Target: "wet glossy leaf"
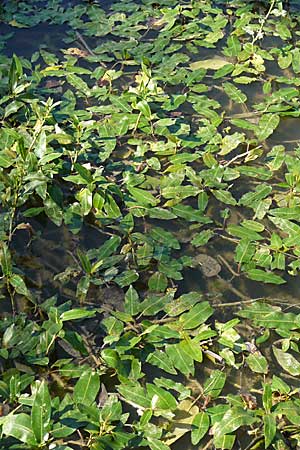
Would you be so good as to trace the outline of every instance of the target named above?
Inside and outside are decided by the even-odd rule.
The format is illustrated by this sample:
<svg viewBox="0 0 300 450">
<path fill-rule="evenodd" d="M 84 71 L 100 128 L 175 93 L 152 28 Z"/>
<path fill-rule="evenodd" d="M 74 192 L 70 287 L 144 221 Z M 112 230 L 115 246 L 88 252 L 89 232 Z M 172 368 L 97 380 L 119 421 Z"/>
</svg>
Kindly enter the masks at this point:
<svg viewBox="0 0 300 450">
<path fill-rule="evenodd" d="M 133 283 L 137 280 L 139 276 L 137 272 L 134 270 L 126 270 L 121 274 L 116 277 L 115 278 L 115 282 L 121 287 L 129 286 L 129 285 Z"/>
<path fill-rule="evenodd" d="M 287 352 L 285 352 L 278 348 L 274 346 L 273 347 L 273 351 L 277 361 L 282 368 L 290 374 L 294 376 L 296 376 L 300 375 L 300 363 L 294 356 Z"/>
<path fill-rule="evenodd" d="M 221 59 L 223 58 L 215 57 L 217 58 L 208 59 L 200 61 L 196 61 L 190 64 L 190 68 L 193 70 L 203 69 L 207 69 L 216 70 L 221 68 L 228 64 L 228 61 L 225 59 Z"/>
<path fill-rule="evenodd" d="M 206 244 L 213 236 L 213 232 L 210 230 L 204 230 L 196 235 L 192 240 L 191 242 L 194 246 L 198 247 Z"/>
<path fill-rule="evenodd" d="M 273 401 L 272 396 L 272 388 L 270 384 L 266 383 L 263 387 L 263 399 L 262 397 L 263 402 L 263 406 L 266 412 L 269 413 L 270 413 L 272 406 Z"/>
<path fill-rule="evenodd" d="M 212 191 L 213 195 L 219 200 L 223 203 L 230 205 L 235 206 L 237 203 L 235 199 L 229 191 L 221 190 L 215 190 L 217 191 Z"/>
<path fill-rule="evenodd" d="M 218 437 L 231 433 L 241 427 L 241 426 L 250 425 L 256 422 L 257 420 L 250 411 L 245 410 L 239 407 L 233 407 L 227 411 L 221 421 L 217 424 L 215 428 L 214 427 L 215 436 Z"/>
<path fill-rule="evenodd" d="M 223 138 L 221 146 L 221 151 L 218 153 L 223 156 L 226 155 L 235 149 L 243 142 L 244 142 L 245 138 L 244 134 L 243 134 L 236 132 L 234 133 L 235 134 L 227 135 Z"/>
<path fill-rule="evenodd" d="M 31 295 L 24 281 L 20 275 L 15 274 L 11 276 L 10 275 L 9 281 L 10 283 L 16 291 L 17 293 L 25 296 L 30 299 Z"/>
<path fill-rule="evenodd" d="M 35 446 L 37 443 L 35 439 L 34 434 L 31 427 L 31 423 L 30 416 L 21 412 L 20 414 L 6 416 L 3 426 L 3 433 L 4 435 L 13 437 L 18 440 L 30 446 Z"/>
<path fill-rule="evenodd" d="M 139 204 L 147 206 L 150 205 L 155 206 L 158 202 L 154 196 L 149 192 L 145 190 L 134 187 L 128 187 L 128 190 L 130 193 Z"/>
<path fill-rule="evenodd" d="M 247 355 L 246 361 L 248 365 L 253 372 L 267 374 L 268 372 L 268 364 L 266 358 L 258 352 L 254 353 L 253 353 L 248 356 Z"/>
<path fill-rule="evenodd" d="M 155 409 L 162 409 L 172 411 L 176 408 L 177 404 L 176 399 L 167 391 L 160 387 L 153 384 L 148 384 L 146 385 L 147 389 L 147 394 L 150 399 L 151 397 L 152 408 Z"/>
</svg>

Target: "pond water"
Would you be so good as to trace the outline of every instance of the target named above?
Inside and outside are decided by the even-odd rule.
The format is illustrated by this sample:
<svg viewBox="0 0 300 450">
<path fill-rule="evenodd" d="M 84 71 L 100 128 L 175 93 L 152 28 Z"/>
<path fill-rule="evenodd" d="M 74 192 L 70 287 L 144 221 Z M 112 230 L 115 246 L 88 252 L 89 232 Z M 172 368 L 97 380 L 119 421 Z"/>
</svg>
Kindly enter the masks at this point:
<svg viewBox="0 0 300 450">
<path fill-rule="evenodd" d="M 253 2 L 252 10 L 254 26 L 244 17 L 250 2 L 177 2 L 85 1 L 17 2 L 9 0 L 1 4 L 3 20 L 0 26 L 1 64 L 15 54 L 24 62 L 24 69 L 34 86 L 32 93 L 61 102 L 47 125 L 46 133 L 73 133 L 76 140 L 63 136 L 53 146 L 53 151 L 64 152 L 64 160 L 39 172 L 55 181 L 44 195 L 33 187 L 24 187 L 25 201 L 15 208 L 15 229 L 10 245 L 15 264 L 38 303 L 57 295 L 59 305 L 70 300 L 76 305 L 124 311 L 124 293 L 132 283 L 144 300 L 148 293 L 177 290 L 176 297 L 196 291 L 215 308 L 214 321 L 228 322 L 244 307 L 258 298 L 287 312 L 299 313 L 299 250 L 297 242 L 289 243 L 300 231 L 287 232 L 297 221 L 297 216 L 284 212 L 288 208 L 299 208 L 298 163 L 300 142 L 298 60 L 278 64 L 279 55 L 286 58 L 300 34 L 299 17 L 300 1 L 289 1 L 290 16 L 276 14 L 266 26 L 266 35 L 251 42 L 260 47 L 247 55 L 247 47 L 238 48 L 237 38 L 245 45 L 248 38 L 262 32 L 257 16 L 268 17 L 267 2 Z M 223 395 L 261 389 L 262 375 L 245 368 L 240 371 L 227 367 L 225 371 L 230 381 Z M 82 277 L 83 253 L 96 263 L 97 249 L 115 236 L 123 243 L 107 255 L 112 262 L 90 277 L 92 282 L 86 285 L 86 274 Z M 188 435 L 172 445 L 172 449 L 209 449 L 210 436 L 203 447 L 192 446 Z M 204 372 L 200 364 L 195 376 L 200 384 L 216 367 L 209 363 Z M 259 191 L 261 185 L 272 186 L 273 192 L 249 202 L 249 195 Z M 16 295 L 16 306 L 19 313 L 28 311 L 31 306 L 22 295 Z M 239 433 L 233 449 L 247 448 L 252 438 Z M 242 329 L 243 335 L 249 342 L 254 341 L 261 327 Z M 11 314 L 10 298 L 3 292 L 3 317 Z M 99 341 L 97 320 L 87 331 L 87 336 Z M 270 373 L 282 373 L 280 366 L 270 355 Z M 285 165 L 278 163 L 282 151 L 294 158 Z M 160 376 L 161 371 L 151 366 L 146 373 L 151 379 Z M 265 125 L 260 119 L 273 115 L 279 123 Z M 265 353 L 278 337 L 275 333 L 262 349 Z M 98 197 L 91 198 L 87 190 L 97 186 Z M 86 170 L 98 172 L 96 181 L 89 179 Z M 28 208 L 41 208 L 40 213 L 25 213 Z M 279 17 L 286 21 L 281 29 L 275 24 Z M 29 116 L 22 132 L 26 143 L 26 127 L 32 120 Z M 132 282 L 120 278 L 124 271 Z M 287 222 L 271 222 L 274 216 Z M 56 358 L 66 357 L 60 348 Z M 239 26 L 233 17 L 238 10 Z M 104 197 L 107 204 L 98 208 Z M 197 14 L 202 18 L 198 28 Z M 30 96 L 20 101 L 29 102 Z"/>
</svg>

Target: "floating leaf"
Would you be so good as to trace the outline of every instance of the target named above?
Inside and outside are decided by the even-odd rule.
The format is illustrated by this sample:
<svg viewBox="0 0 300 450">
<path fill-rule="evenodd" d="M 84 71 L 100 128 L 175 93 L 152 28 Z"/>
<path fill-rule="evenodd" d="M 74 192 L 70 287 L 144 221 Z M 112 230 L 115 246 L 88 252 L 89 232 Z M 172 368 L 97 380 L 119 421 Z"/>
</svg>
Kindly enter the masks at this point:
<svg viewBox="0 0 300 450">
<path fill-rule="evenodd" d="M 149 278 L 148 283 L 149 289 L 155 291 L 160 292 L 164 292 L 168 284 L 168 282 L 167 278 L 164 274 L 160 272 L 156 272 Z"/>
<path fill-rule="evenodd" d="M 192 424 L 193 426 L 191 436 L 191 440 L 193 445 L 197 445 L 200 441 L 206 434 L 209 428 L 210 423 L 208 414 L 204 412 L 200 412 L 195 416 Z"/>
<path fill-rule="evenodd" d="M 247 96 L 239 89 L 231 83 L 227 82 L 222 84 L 225 92 L 231 100 L 232 100 L 237 103 L 245 103 L 247 99 Z"/>
<path fill-rule="evenodd" d="M 213 398 L 217 398 L 220 394 L 225 384 L 226 378 L 226 374 L 223 372 L 219 370 L 215 370 L 205 382 L 203 391 L 204 395 L 208 395 Z"/>
<path fill-rule="evenodd" d="M 277 361 L 284 370 L 286 371 L 291 375 L 296 376 L 300 375 L 300 363 L 293 355 L 278 348 L 273 345 L 272 348 Z"/>
<path fill-rule="evenodd" d="M 137 291 L 131 286 L 130 286 L 125 295 L 125 305 L 124 307 L 126 312 L 132 316 L 133 316 L 139 313 L 140 307 L 139 297 Z"/>
<path fill-rule="evenodd" d="M 216 70 L 221 68 L 228 64 L 228 61 L 219 57 L 198 61 L 196 61 L 190 64 L 190 68 L 193 70 L 203 69 L 207 69 Z"/>
<path fill-rule="evenodd" d="M 162 369 L 166 372 L 172 374 L 177 374 L 177 373 L 169 357 L 168 357 L 166 353 L 161 350 L 156 350 L 156 351 L 150 354 L 147 359 L 147 362 L 156 366 Z"/>
<path fill-rule="evenodd" d="M 280 120 L 280 118 L 277 114 L 267 113 L 269 114 L 264 114 L 259 121 L 258 127 L 256 131 L 256 135 L 260 142 L 266 139 L 272 134 L 279 124 Z"/>
<path fill-rule="evenodd" d="M 214 428 L 215 437 L 219 437 L 233 432 L 242 426 L 251 425 L 259 419 L 253 416 L 252 412 L 245 410 L 240 407 L 233 407 L 227 411 L 222 419 Z"/>
<path fill-rule="evenodd" d="M 247 355 L 246 361 L 248 365 L 253 372 L 267 374 L 268 372 L 268 363 L 265 357 L 258 352 L 254 353 L 251 353 L 248 357 Z"/>
<path fill-rule="evenodd" d="M 236 132 L 230 135 L 227 135 L 223 138 L 221 146 L 221 151 L 218 153 L 223 156 L 226 155 L 235 149 L 242 143 L 245 141 L 245 135 L 241 133 Z"/>
<path fill-rule="evenodd" d="M 191 329 L 195 328 L 206 321 L 213 313 L 213 309 L 208 302 L 202 302 L 192 307 L 190 311 L 181 315 L 179 321 L 183 329 Z"/>
<path fill-rule="evenodd" d="M 266 272 L 260 269 L 251 269 L 247 271 L 247 274 L 249 278 L 256 281 L 260 281 L 265 283 L 278 284 L 278 285 L 286 283 L 286 281 L 280 276 L 270 272 Z"/>
</svg>

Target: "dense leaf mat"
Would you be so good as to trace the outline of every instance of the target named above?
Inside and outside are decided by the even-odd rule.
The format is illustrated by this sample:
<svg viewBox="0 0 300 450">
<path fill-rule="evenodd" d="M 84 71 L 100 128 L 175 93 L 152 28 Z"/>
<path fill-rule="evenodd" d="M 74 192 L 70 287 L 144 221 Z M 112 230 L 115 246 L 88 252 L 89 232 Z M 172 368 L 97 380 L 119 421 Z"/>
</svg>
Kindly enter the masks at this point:
<svg viewBox="0 0 300 450">
<path fill-rule="evenodd" d="M 2 1 L 0 47 L 0 267 L 0 294 L 2 301 L 0 364 L 1 434 L 0 449 L 110 450 L 133 449 L 291 449 L 300 446 L 299 350 L 300 318 L 297 293 L 300 265 L 300 77 L 299 16 L 288 2 L 268 1 L 153 0 L 104 2 L 28 1 Z"/>
</svg>

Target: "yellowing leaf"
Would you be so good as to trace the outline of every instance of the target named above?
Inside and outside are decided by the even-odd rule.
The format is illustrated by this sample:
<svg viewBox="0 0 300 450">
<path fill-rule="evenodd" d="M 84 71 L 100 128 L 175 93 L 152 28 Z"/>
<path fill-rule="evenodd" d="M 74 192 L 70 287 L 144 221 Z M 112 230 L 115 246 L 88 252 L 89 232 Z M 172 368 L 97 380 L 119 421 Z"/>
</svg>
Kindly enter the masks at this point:
<svg viewBox="0 0 300 450">
<path fill-rule="evenodd" d="M 193 70 L 202 69 L 206 69 L 217 70 L 223 67 L 228 64 L 228 60 L 218 57 L 214 57 L 216 58 L 205 59 L 207 60 L 196 61 L 190 64 L 190 68 Z"/>
</svg>

